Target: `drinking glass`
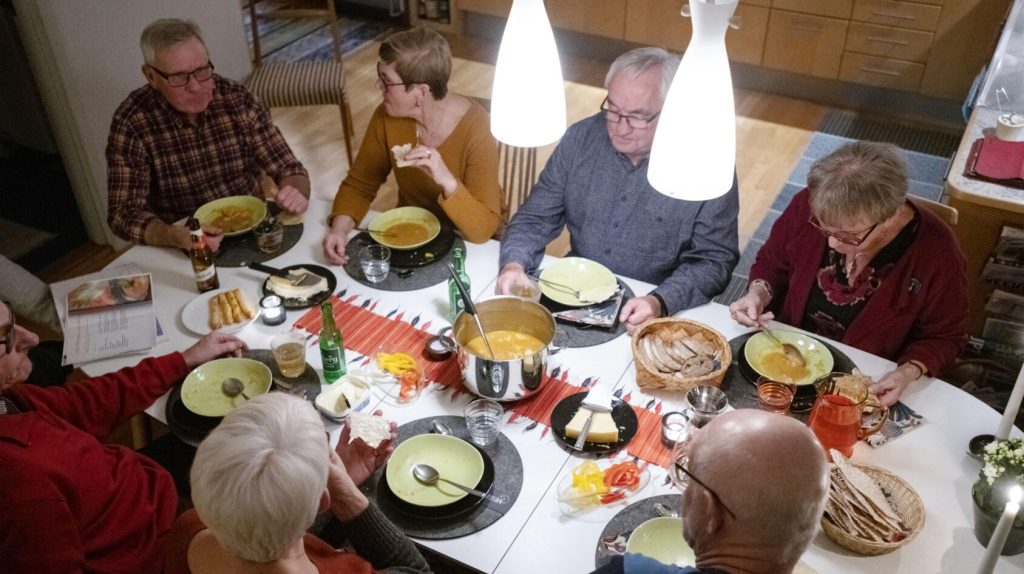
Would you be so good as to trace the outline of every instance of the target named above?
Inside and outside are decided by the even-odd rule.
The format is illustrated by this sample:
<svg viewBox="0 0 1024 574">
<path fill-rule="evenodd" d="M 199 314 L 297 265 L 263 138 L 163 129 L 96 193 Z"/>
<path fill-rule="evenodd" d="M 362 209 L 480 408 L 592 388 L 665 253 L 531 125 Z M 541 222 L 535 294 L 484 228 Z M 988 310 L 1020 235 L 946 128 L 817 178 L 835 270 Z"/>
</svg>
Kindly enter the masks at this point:
<svg viewBox="0 0 1024 574">
<path fill-rule="evenodd" d="M 796 388 L 795 385 L 772 380 L 766 377 L 760 376 L 757 382 L 757 387 L 758 405 L 761 410 L 774 413 L 783 414 L 787 413 L 792 403 Z"/>
<path fill-rule="evenodd" d="M 287 331 L 274 336 L 271 342 L 271 348 L 278 368 L 285 379 L 274 379 L 279 385 L 285 388 L 291 388 L 291 382 L 287 380 L 289 378 L 293 379 L 302 375 L 306 367 L 306 350 L 305 345 L 306 335 L 298 331 Z"/>
<path fill-rule="evenodd" d="M 370 283 L 378 283 L 386 279 L 390 270 L 390 258 L 391 252 L 389 248 L 381 245 L 369 245 L 362 250 L 360 263 L 365 277 Z"/>
<path fill-rule="evenodd" d="M 500 403 L 492 400 L 480 398 L 472 401 L 464 408 L 464 414 L 471 441 L 477 445 L 483 447 L 493 443 L 498 437 L 503 420 L 504 410 Z"/>
<path fill-rule="evenodd" d="M 256 226 L 253 230 L 259 250 L 270 255 L 277 252 L 282 248 L 284 229 L 282 223 L 275 218 L 271 217 L 267 217 Z"/>
</svg>

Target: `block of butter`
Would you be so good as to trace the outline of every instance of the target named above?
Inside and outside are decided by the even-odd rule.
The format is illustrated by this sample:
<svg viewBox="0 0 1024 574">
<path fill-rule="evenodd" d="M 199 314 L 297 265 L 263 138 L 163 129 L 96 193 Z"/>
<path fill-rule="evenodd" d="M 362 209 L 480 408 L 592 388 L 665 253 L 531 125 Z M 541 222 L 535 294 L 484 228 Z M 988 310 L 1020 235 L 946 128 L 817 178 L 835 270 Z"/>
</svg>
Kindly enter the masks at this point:
<svg viewBox="0 0 1024 574">
<path fill-rule="evenodd" d="M 618 428 L 609 412 L 595 412 L 587 437 L 587 442 L 600 443 L 612 443 L 618 441 Z M 569 438 L 577 438 L 580 434 L 590 412 L 587 408 L 580 408 L 566 426 L 565 435 Z"/>
</svg>

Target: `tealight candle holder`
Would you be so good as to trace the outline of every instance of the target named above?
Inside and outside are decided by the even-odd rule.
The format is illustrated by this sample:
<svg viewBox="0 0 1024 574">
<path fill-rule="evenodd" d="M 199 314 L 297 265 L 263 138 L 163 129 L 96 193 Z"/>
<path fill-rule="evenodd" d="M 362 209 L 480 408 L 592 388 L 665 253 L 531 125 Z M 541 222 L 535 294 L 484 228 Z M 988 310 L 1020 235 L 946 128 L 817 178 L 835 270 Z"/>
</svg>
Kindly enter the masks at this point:
<svg viewBox="0 0 1024 574">
<path fill-rule="evenodd" d="M 672 449 L 681 438 L 686 429 L 688 419 L 686 415 L 681 412 L 674 411 L 666 413 L 662 416 L 661 428 L 662 432 L 662 443 L 667 449 Z"/>
<path fill-rule="evenodd" d="M 260 302 L 262 320 L 265 325 L 274 326 L 284 323 L 286 319 L 286 311 L 283 304 L 283 300 L 278 295 L 270 295 L 263 298 Z"/>
</svg>

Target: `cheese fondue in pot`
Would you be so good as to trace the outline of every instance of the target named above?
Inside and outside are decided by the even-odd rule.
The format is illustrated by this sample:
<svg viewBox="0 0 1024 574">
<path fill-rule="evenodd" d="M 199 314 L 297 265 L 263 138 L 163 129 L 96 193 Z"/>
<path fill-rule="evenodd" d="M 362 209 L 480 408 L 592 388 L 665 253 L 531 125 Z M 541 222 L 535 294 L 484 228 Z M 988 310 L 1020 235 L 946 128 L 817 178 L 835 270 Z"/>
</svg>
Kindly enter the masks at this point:
<svg viewBox="0 0 1024 574">
<path fill-rule="evenodd" d="M 520 332 L 507 330 L 487 331 L 487 339 L 494 353 L 494 360 L 510 360 L 517 359 L 532 355 L 544 348 L 545 344 L 537 338 Z M 469 341 L 465 346 L 474 355 L 484 358 L 490 358 L 486 344 L 481 336 L 477 336 Z"/>
</svg>

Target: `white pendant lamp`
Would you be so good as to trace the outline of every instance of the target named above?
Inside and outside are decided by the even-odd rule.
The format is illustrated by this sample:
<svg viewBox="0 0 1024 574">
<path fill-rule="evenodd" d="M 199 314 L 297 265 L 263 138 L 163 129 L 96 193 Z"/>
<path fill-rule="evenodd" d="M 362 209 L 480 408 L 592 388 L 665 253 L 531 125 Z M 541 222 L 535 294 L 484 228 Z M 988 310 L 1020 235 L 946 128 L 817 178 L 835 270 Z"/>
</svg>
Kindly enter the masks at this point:
<svg viewBox="0 0 1024 574">
<path fill-rule="evenodd" d="M 492 92 L 491 113 L 491 131 L 498 140 L 516 147 L 536 147 L 552 143 L 561 137 L 566 127 L 565 91 L 558 54 L 552 30 L 542 0 L 514 0 L 499 49 Z"/>
<path fill-rule="evenodd" d="M 725 34 L 738 0 L 690 0 L 693 35 L 672 82 L 658 124 L 649 161 L 648 180 L 658 192 L 678 199 L 707 200 L 724 195 L 732 186 L 735 167 L 736 139 L 734 102 L 730 70 L 725 47 Z"/>
</svg>

